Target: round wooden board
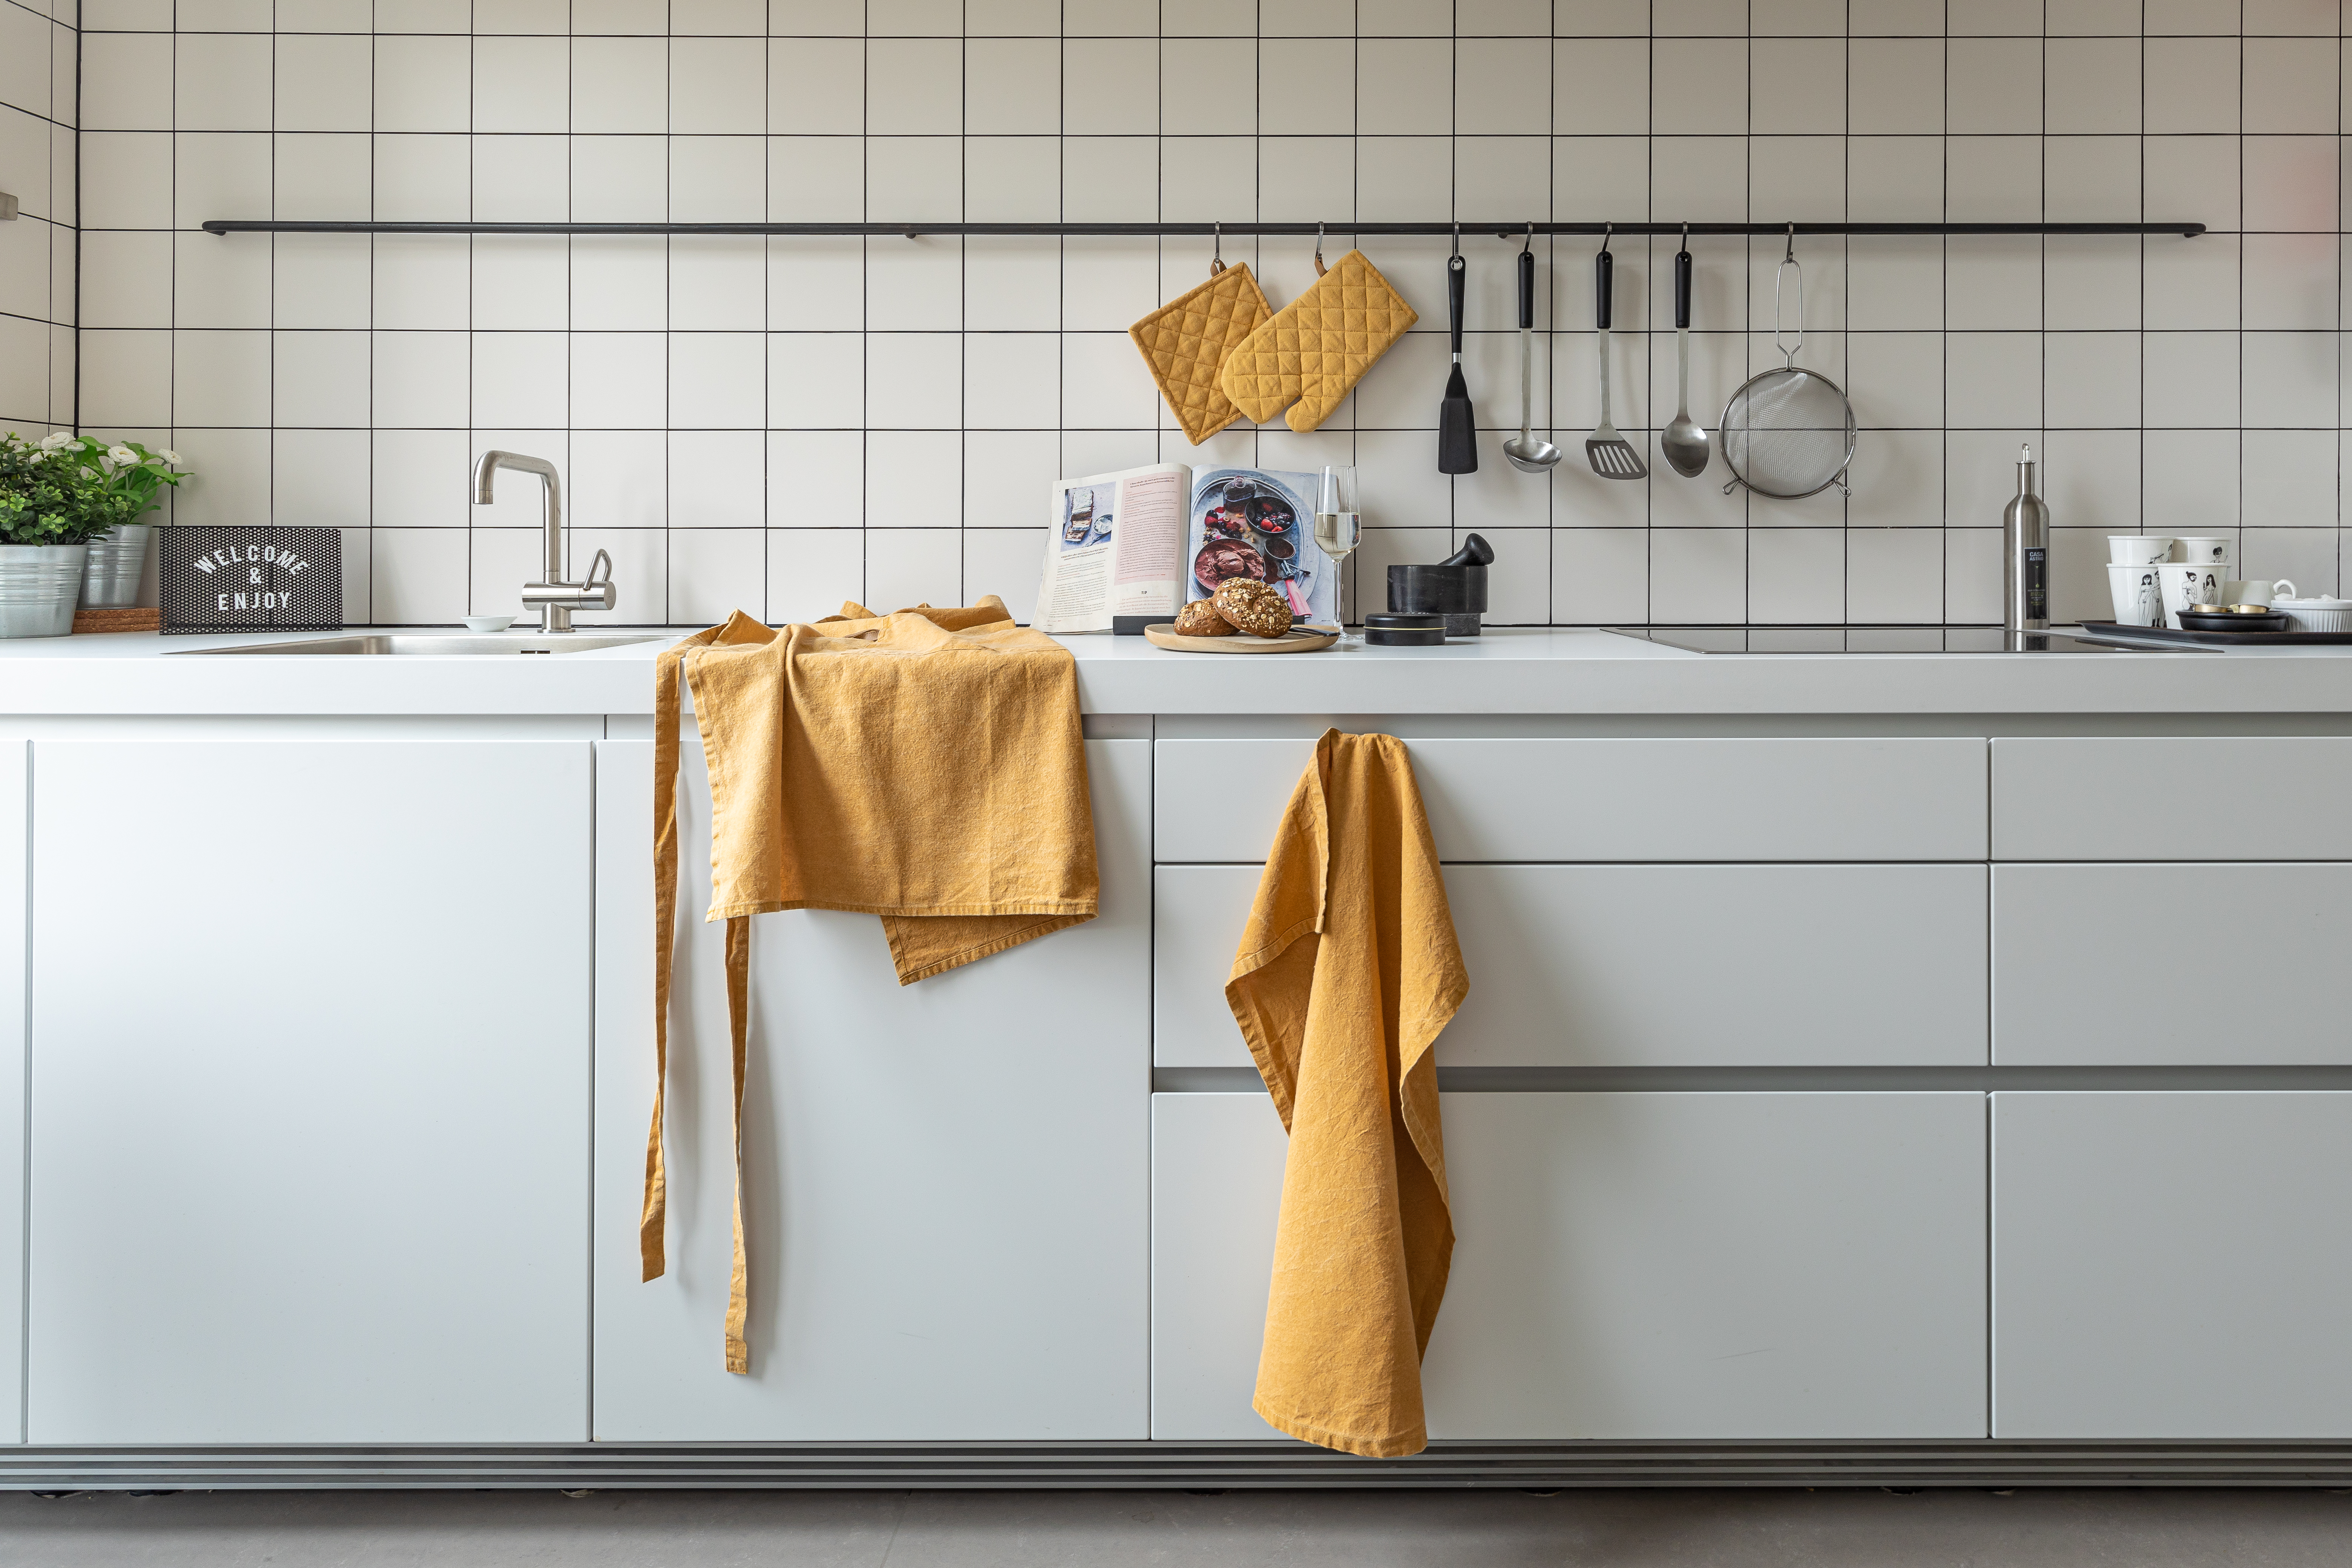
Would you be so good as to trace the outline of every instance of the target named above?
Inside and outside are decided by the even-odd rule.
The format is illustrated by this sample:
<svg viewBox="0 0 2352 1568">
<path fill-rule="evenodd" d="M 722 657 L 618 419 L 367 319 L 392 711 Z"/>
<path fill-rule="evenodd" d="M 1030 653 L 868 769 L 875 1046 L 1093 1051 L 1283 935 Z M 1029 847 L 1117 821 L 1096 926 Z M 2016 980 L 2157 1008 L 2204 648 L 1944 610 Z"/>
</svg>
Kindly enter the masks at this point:
<svg viewBox="0 0 2352 1568">
<path fill-rule="evenodd" d="M 1281 654 L 1310 652 L 1331 647 L 1339 637 L 1339 628 L 1308 625 L 1296 626 L 1281 638 L 1267 639 L 1244 634 L 1227 637 L 1209 637 L 1176 634 L 1171 622 L 1146 626 L 1144 636 L 1155 646 L 1178 651 L 1235 654 Z"/>
</svg>

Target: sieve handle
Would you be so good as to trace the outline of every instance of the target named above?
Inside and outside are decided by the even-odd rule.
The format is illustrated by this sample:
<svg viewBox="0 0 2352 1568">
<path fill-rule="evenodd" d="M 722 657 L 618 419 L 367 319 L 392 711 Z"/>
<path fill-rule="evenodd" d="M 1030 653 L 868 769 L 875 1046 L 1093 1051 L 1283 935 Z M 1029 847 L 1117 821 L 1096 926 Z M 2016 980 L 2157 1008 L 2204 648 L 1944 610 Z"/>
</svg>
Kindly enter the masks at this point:
<svg viewBox="0 0 2352 1568">
<path fill-rule="evenodd" d="M 1804 339 L 1804 306 L 1801 268 L 1790 252 L 1776 268 L 1775 282 L 1775 345 L 1783 354 L 1785 363 L 1792 368 L 1794 353 L 1802 346 Z M 1782 297 L 1785 279 L 1791 274 L 1795 276 L 1797 301 L 1797 326 L 1794 344 L 1784 343 Z"/>
</svg>

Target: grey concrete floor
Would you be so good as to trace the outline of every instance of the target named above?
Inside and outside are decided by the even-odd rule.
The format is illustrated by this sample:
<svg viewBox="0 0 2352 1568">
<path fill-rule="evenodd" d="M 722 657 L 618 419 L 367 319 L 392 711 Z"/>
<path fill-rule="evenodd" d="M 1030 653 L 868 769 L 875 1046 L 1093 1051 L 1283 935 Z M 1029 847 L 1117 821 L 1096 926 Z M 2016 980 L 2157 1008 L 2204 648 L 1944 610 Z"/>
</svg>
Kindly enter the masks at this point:
<svg viewBox="0 0 2352 1568">
<path fill-rule="evenodd" d="M 752 1564 L 814 1568 L 1060 1568 L 1103 1564 L 1365 1568 L 1541 1564 L 1637 1568 L 2179 1568 L 2216 1564 L 2286 1568 L 2352 1563 L 2352 1496 L 2313 1491 L 1937 1490 L 1902 1496 L 1873 1489 L 1802 1491 L 1320 1492 L 602 1492 L 576 1498 L 552 1492 L 226 1492 L 160 1495 L 86 1494 L 52 1500 L 0 1492 L 0 1563 L 11 1568 L 163 1565 L 183 1568 L 361 1568 L 630 1564 L 630 1568 L 726 1568 Z"/>
</svg>

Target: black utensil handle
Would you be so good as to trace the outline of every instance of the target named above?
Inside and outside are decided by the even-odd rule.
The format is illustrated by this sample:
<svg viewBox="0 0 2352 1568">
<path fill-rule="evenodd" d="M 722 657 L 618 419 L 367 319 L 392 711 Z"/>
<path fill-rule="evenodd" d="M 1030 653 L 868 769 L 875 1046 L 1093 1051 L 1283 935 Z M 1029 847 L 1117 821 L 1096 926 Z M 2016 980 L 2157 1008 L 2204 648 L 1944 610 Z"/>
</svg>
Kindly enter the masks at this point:
<svg viewBox="0 0 2352 1568">
<path fill-rule="evenodd" d="M 1692 258 L 1686 249 L 1678 251 L 1675 258 L 1675 323 L 1677 330 L 1687 329 L 1690 319 L 1692 273 Z"/>
<path fill-rule="evenodd" d="M 1448 258 L 1448 296 L 1451 351 L 1457 357 L 1461 352 L 1465 294 L 1466 259 L 1457 255 Z"/>
<path fill-rule="evenodd" d="M 1604 249 L 1595 258 L 1595 326 L 1601 331 L 1611 328 L 1613 272 L 1613 256 Z"/>
<path fill-rule="evenodd" d="M 1535 260 L 1530 250 L 1522 250 L 1517 258 L 1518 327 L 1523 330 L 1531 329 L 1534 323 L 1534 279 Z"/>
</svg>

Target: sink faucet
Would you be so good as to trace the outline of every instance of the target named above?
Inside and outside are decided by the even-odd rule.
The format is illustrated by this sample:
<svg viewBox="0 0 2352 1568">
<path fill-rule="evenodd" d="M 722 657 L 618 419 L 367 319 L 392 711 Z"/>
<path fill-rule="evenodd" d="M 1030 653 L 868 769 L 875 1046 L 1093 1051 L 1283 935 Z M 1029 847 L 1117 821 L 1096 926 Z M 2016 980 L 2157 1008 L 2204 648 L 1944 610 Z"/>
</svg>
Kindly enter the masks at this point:
<svg viewBox="0 0 2352 1568">
<path fill-rule="evenodd" d="M 572 633 L 572 616 L 573 609 L 613 610 L 617 597 L 609 553 L 599 549 L 584 581 L 577 584 L 562 581 L 562 526 L 560 480 L 553 464 L 542 458 L 492 448 L 481 454 L 473 473 L 474 505 L 491 504 L 495 474 L 500 468 L 535 474 L 543 481 L 544 573 L 542 581 L 525 584 L 522 590 L 522 604 L 540 606 L 541 634 Z"/>
</svg>

